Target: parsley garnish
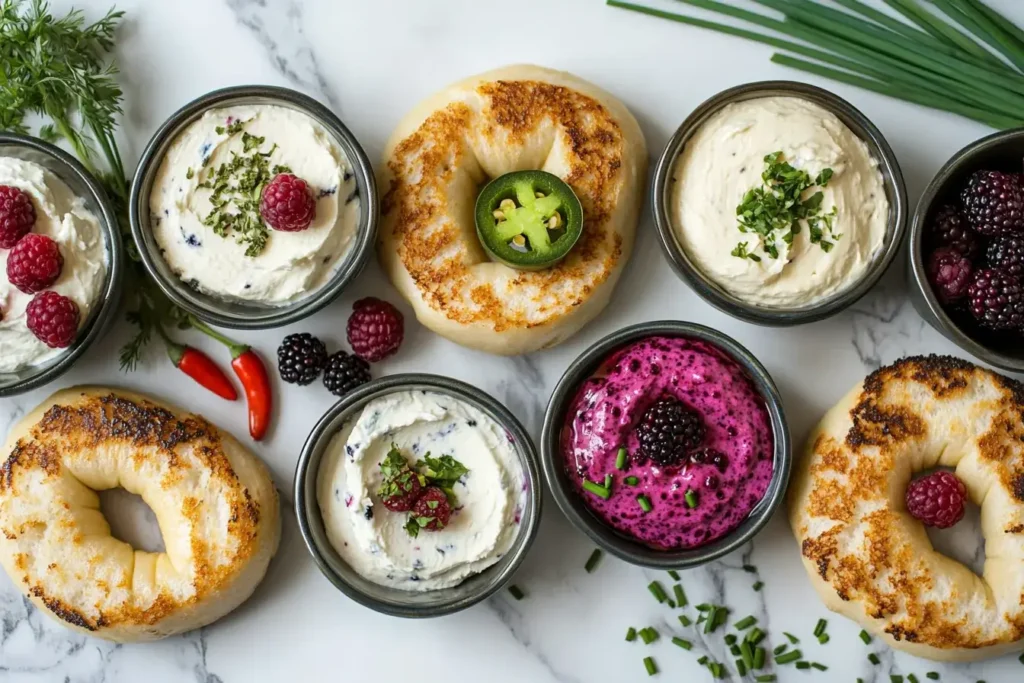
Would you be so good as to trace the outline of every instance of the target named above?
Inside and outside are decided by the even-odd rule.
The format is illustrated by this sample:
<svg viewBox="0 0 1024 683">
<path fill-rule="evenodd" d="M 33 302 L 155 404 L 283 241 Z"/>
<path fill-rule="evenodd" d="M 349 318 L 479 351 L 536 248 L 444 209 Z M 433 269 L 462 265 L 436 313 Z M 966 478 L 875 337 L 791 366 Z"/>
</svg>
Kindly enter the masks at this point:
<svg viewBox="0 0 1024 683">
<path fill-rule="evenodd" d="M 452 488 L 469 470 L 452 456 L 446 455 L 439 458 L 431 457 L 429 452 L 415 464 L 415 469 L 410 466 L 396 444 L 392 443 L 390 450 L 380 465 L 383 479 L 378 495 L 383 499 L 403 496 L 414 488 L 413 479 L 423 488 L 430 486 L 441 488 L 445 493 L 453 507 L 457 505 L 457 499 Z M 436 519 L 432 516 L 410 516 L 404 528 L 410 536 L 417 537 L 421 528 L 425 527 Z M 427 508 L 434 511 L 438 506 L 438 501 L 427 501 Z"/>
<path fill-rule="evenodd" d="M 806 191 L 815 187 L 826 188 L 833 174 L 833 169 L 825 168 L 813 179 L 806 171 L 795 168 L 785 161 L 782 150 L 765 156 L 766 167 L 762 175 L 763 185 L 749 190 L 736 208 L 740 233 L 753 233 L 760 236 L 762 251 L 774 260 L 779 257 L 778 240 L 790 246 L 795 236 L 801 232 L 803 222 L 807 224 L 811 243 L 816 244 L 827 254 L 842 235 L 833 233 L 833 222 L 837 212 L 835 206 L 828 214 L 822 211 L 824 194 L 819 190 L 804 199 Z M 730 254 L 736 257 L 760 261 L 761 257 L 751 252 L 748 242 L 740 242 Z"/>
<path fill-rule="evenodd" d="M 383 499 L 401 496 L 412 490 L 414 486 L 413 481 L 417 479 L 421 487 L 426 485 L 426 480 L 424 476 L 412 471 L 407 462 L 395 444 L 392 444 L 391 449 L 380 466 L 383 477 L 383 482 L 378 494 Z"/>
<path fill-rule="evenodd" d="M 445 455 L 438 458 L 432 458 L 429 452 L 416 463 L 416 470 L 425 470 L 424 474 L 431 485 L 440 487 L 445 493 L 453 506 L 457 506 L 457 499 L 452 488 L 459 479 L 469 471 L 466 467 L 449 455 Z"/>
</svg>

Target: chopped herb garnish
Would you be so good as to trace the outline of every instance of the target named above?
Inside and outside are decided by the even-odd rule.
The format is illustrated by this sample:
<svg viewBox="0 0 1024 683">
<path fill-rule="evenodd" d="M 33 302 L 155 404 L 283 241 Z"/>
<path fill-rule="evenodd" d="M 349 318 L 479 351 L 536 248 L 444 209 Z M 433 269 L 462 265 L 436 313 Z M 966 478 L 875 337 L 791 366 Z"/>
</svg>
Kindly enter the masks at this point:
<svg viewBox="0 0 1024 683">
<path fill-rule="evenodd" d="M 672 598 L 668 598 L 665 603 L 669 606 L 668 607 L 673 609 L 677 606 Z"/>
<path fill-rule="evenodd" d="M 752 615 L 748 615 L 748 616 L 735 623 L 734 626 L 737 630 L 744 630 L 756 624 L 758 619 Z"/>
<path fill-rule="evenodd" d="M 426 474 L 418 472 L 411 467 L 396 445 L 392 444 L 390 450 L 380 465 L 382 476 L 382 484 L 377 494 L 381 499 L 400 498 L 414 491 L 416 487 L 437 486 L 444 491 L 453 506 L 457 505 L 457 500 L 452 488 L 455 482 L 469 470 L 451 456 L 444 456 L 439 459 L 431 458 L 428 452 L 425 458 L 430 464 L 422 460 L 415 464 L 416 469 L 426 468 Z M 419 531 L 435 521 L 440 522 L 434 516 L 410 517 L 404 527 L 410 537 L 418 537 Z M 438 501 L 427 501 L 427 507 L 431 510 L 438 508 Z"/>
<path fill-rule="evenodd" d="M 779 665 L 783 665 L 791 663 L 801 659 L 803 653 L 798 649 L 785 653 L 784 653 L 775 657 L 775 663 Z"/>
<path fill-rule="evenodd" d="M 715 629 L 717 625 L 718 615 L 718 608 L 713 606 L 708 613 L 703 631 L 705 634 L 712 633 Z"/>
<path fill-rule="evenodd" d="M 691 642 L 677 637 L 673 637 L 671 642 L 677 646 L 685 650 L 689 650 L 693 647 Z"/>
<path fill-rule="evenodd" d="M 696 492 L 692 490 L 687 490 L 684 497 L 687 505 L 690 509 L 696 508 L 698 504 L 698 497 Z"/>
<path fill-rule="evenodd" d="M 919 682 L 915 674 L 912 673 L 907 675 L 907 679 L 908 683 L 919 683 Z"/>
<path fill-rule="evenodd" d="M 675 584 L 673 589 L 677 604 L 680 608 L 684 607 L 688 604 L 688 600 L 683 588 L 680 584 Z"/>
<path fill-rule="evenodd" d="M 820 671 L 826 671 L 829 669 L 826 665 L 816 662 L 812 662 L 810 666 Z M 910 683 L 917 683 L 916 678 Z"/>
<path fill-rule="evenodd" d="M 890 679 L 891 683 L 903 683 L 903 679 L 904 680 L 902 675 L 895 674 L 891 674 Z"/>
<path fill-rule="evenodd" d="M 735 665 L 737 670 L 738 676 L 742 677 L 746 675 L 747 671 L 747 667 L 745 663 L 742 659 L 735 659 Z"/>
<path fill-rule="evenodd" d="M 743 660 L 749 669 L 753 669 L 754 657 L 753 648 L 749 642 L 743 641 L 740 645 L 740 653 Z"/>
<path fill-rule="evenodd" d="M 756 676 L 754 680 L 758 683 L 773 683 L 777 680 L 777 676 L 774 674 L 766 674 L 762 675 Z"/>
<path fill-rule="evenodd" d="M 880 664 L 880 660 L 876 653 L 870 653 L 868 656 L 868 660 L 874 665 L 876 665 Z"/>
<path fill-rule="evenodd" d="M 679 615 L 678 619 L 683 627 L 688 627 L 692 625 L 692 621 L 687 615 L 683 614 L 684 615 Z"/>
<path fill-rule="evenodd" d="M 698 657 L 697 663 L 702 666 L 704 666 L 710 661 L 708 657 L 704 655 L 699 658 Z"/>
<path fill-rule="evenodd" d="M 525 596 L 524 592 L 517 586 L 513 584 L 514 585 L 509 586 L 508 590 L 515 600 L 522 600 Z"/>
<path fill-rule="evenodd" d="M 649 676 L 655 675 L 658 671 L 657 667 L 652 657 L 648 657 L 650 656 L 644 658 L 643 662 L 646 670 Z"/>
<path fill-rule="evenodd" d="M 734 644 L 730 646 L 730 653 L 734 656 L 739 656 L 741 655 L 741 651 L 739 646 Z"/>
<path fill-rule="evenodd" d="M 754 669 L 759 670 L 763 668 L 764 666 L 766 654 L 765 648 L 761 647 L 757 647 L 754 651 Z"/>
<path fill-rule="evenodd" d="M 766 634 L 759 628 L 756 627 L 749 632 L 748 633 L 746 638 L 752 645 L 756 645 L 764 639 Z"/>
<path fill-rule="evenodd" d="M 646 513 L 650 512 L 652 510 L 652 506 L 649 500 L 646 495 L 642 494 L 637 497 L 637 501 L 643 512 Z"/>
<path fill-rule="evenodd" d="M 933 672 L 930 672 L 926 673 L 926 677 L 932 680 L 939 680 L 941 675 L 937 672 L 931 671 Z"/>
<path fill-rule="evenodd" d="M 827 621 L 824 619 L 819 619 L 814 630 L 813 634 L 815 637 L 819 637 L 824 633 L 827 626 Z"/>
<path fill-rule="evenodd" d="M 652 627 L 645 627 L 638 632 L 644 644 L 650 644 L 657 640 L 660 635 L 657 630 Z"/>
<path fill-rule="evenodd" d="M 461 463 L 448 454 L 434 459 L 428 451 L 422 459 L 417 461 L 415 466 L 417 470 L 421 470 L 430 484 L 439 487 L 445 492 L 453 506 L 457 506 L 458 502 L 453 491 L 454 485 L 470 471 Z"/>
<path fill-rule="evenodd" d="M 755 592 L 760 591 L 763 587 L 764 586 L 763 582 L 759 581 L 758 581 L 753 584 L 752 588 Z"/>
<path fill-rule="evenodd" d="M 637 630 L 633 627 L 629 627 L 626 634 L 625 638 L 626 642 L 634 642 L 637 637 Z"/>
<path fill-rule="evenodd" d="M 803 670 L 807 670 L 811 667 L 811 663 L 804 661 L 800 661 L 795 664 L 797 669 Z"/>
<path fill-rule="evenodd" d="M 787 632 L 784 632 L 785 637 L 789 640 L 791 644 L 799 644 L 800 641 L 799 638 L 792 634 Z"/>
<path fill-rule="evenodd" d="M 724 637 L 724 641 L 726 645 L 733 645 L 737 642 L 737 638 L 735 634 L 728 634 Z"/>
<path fill-rule="evenodd" d="M 628 455 L 626 448 L 619 448 L 616 459 L 616 468 L 623 471 L 626 467 Z"/>
<path fill-rule="evenodd" d="M 610 498 L 611 492 L 609 489 L 602 485 L 585 479 L 582 484 L 583 489 L 601 498 L 606 500 Z"/>
<path fill-rule="evenodd" d="M 705 603 L 701 603 L 695 606 L 698 611 L 705 612 L 712 610 L 712 605 Z"/>
<path fill-rule="evenodd" d="M 865 630 L 861 630 L 859 636 L 862 641 L 866 644 L 871 644 L 872 640 L 871 636 Z"/>
<path fill-rule="evenodd" d="M 748 564 L 744 564 L 742 568 L 746 572 L 751 573 L 755 573 L 757 572 L 757 568 L 755 566 Z"/>
<path fill-rule="evenodd" d="M 667 595 L 660 583 L 658 581 L 654 581 L 649 584 L 648 589 L 657 600 L 660 603 L 664 603 L 667 599 Z"/>
<path fill-rule="evenodd" d="M 636 476 L 628 476 L 623 479 L 624 483 L 630 486 L 635 486 L 640 482 Z"/>
<path fill-rule="evenodd" d="M 597 566 L 602 556 L 602 551 L 599 549 L 595 549 L 590 556 L 585 565 L 585 571 L 588 573 L 592 573 Z"/>
<path fill-rule="evenodd" d="M 679 581 L 681 577 L 677 570 L 669 570 L 668 573 L 671 578 L 675 581 Z"/>
<path fill-rule="evenodd" d="M 774 655 L 778 655 L 785 651 L 787 648 L 788 650 L 788 645 L 784 643 L 774 648 L 773 653 Z"/>
</svg>

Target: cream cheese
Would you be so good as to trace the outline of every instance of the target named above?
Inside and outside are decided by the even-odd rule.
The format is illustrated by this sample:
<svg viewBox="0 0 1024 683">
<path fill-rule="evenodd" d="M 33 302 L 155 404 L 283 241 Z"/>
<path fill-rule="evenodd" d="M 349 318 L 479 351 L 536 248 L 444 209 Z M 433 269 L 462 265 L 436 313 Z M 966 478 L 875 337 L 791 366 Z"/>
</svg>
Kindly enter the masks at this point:
<svg viewBox="0 0 1024 683">
<path fill-rule="evenodd" d="M 431 391 L 401 391 L 373 400 L 331 440 L 318 472 L 318 500 L 329 541 L 343 560 L 362 576 L 378 584 L 408 591 L 427 591 L 453 586 L 495 564 L 510 549 L 517 535 L 526 494 L 524 474 L 514 447 L 504 429 L 490 417 L 458 398 Z M 415 539 L 405 530 L 408 514 L 392 512 L 381 504 L 378 494 L 382 481 L 380 465 L 394 443 L 411 464 L 429 452 L 435 457 L 451 455 L 470 470 L 453 488 L 459 503 L 445 529 L 434 532 L 421 531 Z"/>
<path fill-rule="evenodd" d="M 284 304 L 316 291 L 331 277 L 353 245 L 360 214 L 357 187 L 350 161 L 328 132 L 309 116 L 297 110 L 277 105 L 252 105 L 210 110 L 186 128 L 173 142 L 162 160 L 150 197 L 151 225 L 163 257 L 177 277 L 203 292 L 223 298 L 275 305 Z M 229 132 L 231 123 L 242 121 L 242 131 L 265 140 L 260 150 L 273 150 L 268 157 L 270 166 L 285 166 L 311 186 L 317 195 L 316 216 L 310 228 L 297 232 L 283 232 L 270 229 L 266 246 L 257 256 L 246 256 L 246 248 L 231 231 L 222 237 L 202 221 L 212 212 L 212 190 L 200 186 L 218 166 L 245 151 L 242 135 Z"/>
<path fill-rule="evenodd" d="M 98 219 L 61 179 L 37 163 L 0 156 L 0 184 L 19 188 L 30 196 L 36 212 L 36 221 L 31 232 L 51 237 L 57 244 L 63 258 L 62 274 L 50 289 L 74 301 L 79 306 L 81 326 L 85 324 L 102 291 L 107 271 L 107 248 Z M 13 373 L 30 366 L 41 365 L 64 353 L 67 349 L 52 349 L 37 338 L 27 327 L 26 308 L 35 295 L 23 293 L 8 281 L 5 271 L 10 250 L 0 249 L 0 373 Z"/>
<path fill-rule="evenodd" d="M 671 195 L 672 226 L 679 243 L 700 270 L 727 292 L 748 303 L 771 308 L 794 309 L 814 304 L 852 285 L 862 276 L 884 245 L 889 211 L 882 175 L 866 143 L 829 111 L 809 101 L 793 97 L 770 97 L 729 104 L 706 121 L 687 143 L 674 168 Z M 748 190 L 761 185 L 765 156 L 780 151 L 793 167 L 806 171 L 812 178 L 828 167 L 835 172 L 825 188 L 810 189 L 823 192 L 822 210 L 836 210 L 832 233 L 840 235 L 828 253 L 812 242 L 806 225 L 788 246 L 780 241 L 778 259 L 762 254 L 760 236 L 739 231 L 736 210 Z M 731 255 L 741 241 L 762 257 L 760 261 Z"/>
</svg>

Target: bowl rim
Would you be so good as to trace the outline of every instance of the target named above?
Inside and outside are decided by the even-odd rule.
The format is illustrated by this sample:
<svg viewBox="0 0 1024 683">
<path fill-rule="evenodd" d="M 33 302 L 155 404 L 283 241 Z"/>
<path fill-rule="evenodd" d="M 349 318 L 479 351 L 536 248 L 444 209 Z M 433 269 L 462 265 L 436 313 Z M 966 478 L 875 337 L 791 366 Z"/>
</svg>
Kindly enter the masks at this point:
<svg viewBox="0 0 1024 683">
<path fill-rule="evenodd" d="M 0 146 L 20 146 L 29 148 L 53 159 L 87 188 L 94 206 L 98 209 L 101 232 L 106 243 L 108 262 L 104 285 L 88 321 L 70 347 L 50 365 L 25 379 L 6 386 L 0 386 L 0 397 L 19 395 L 52 382 L 67 372 L 96 340 L 102 338 L 112 323 L 120 307 L 124 264 L 124 257 L 121 230 L 112 202 L 101 184 L 75 157 L 57 146 L 32 136 L 14 133 L 0 132 Z"/>
<path fill-rule="evenodd" d="M 705 100 L 689 114 L 671 137 L 657 162 L 651 183 L 652 211 L 661 246 L 673 269 L 703 300 L 722 312 L 743 321 L 765 326 L 793 326 L 826 319 L 851 306 L 871 290 L 895 259 L 905 236 L 908 208 L 906 185 L 896 155 L 881 132 L 868 117 L 846 100 L 826 89 L 806 83 L 782 80 L 752 82 L 726 89 Z M 866 144 L 879 165 L 890 204 L 889 216 L 886 226 L 887 241 L 858 281 L 817 304 L 794 309 L 761 307 L 741 300 L 727 293 L 693 264 L 676 238 L 672 226 L 670 185 L 675 162 L 690 138 L 709 118 L 729 104 L 766 97 L 794 97 L 810 101 L 834 114 Z"/>
<path fill-rule="evenodd" d="M 407 618 L 429 618 L 447 615 L 469 608 L 494 594 L 509 582 L 526 557 L 538 533 L 543 509 L 543 492 L 537 450 L 527 430 L 511 411 L 489 394 L 474 386 L 456 379 L 428 373 L 404 373 L 381 377 L 359 387 L 343 397 L 327 410 L 312 429 L 303 446 L 296 467 L 293 486 L 295 510 L 301 536 L 321 573 L 340 591 L 355 602 L 386 615 Z M 523 515 L 527 525 L 519 530 L 513 549 L 504 556 L 510 560 L 500 562 L 467 579 L 495 572 L 494 578 L 481 583 L 481 590 L 463 597 L 428 606 L 421 606 L 379 599 L 359 589 L 334 570 L 332 562 L 344 563 L 325 537 L 316 492 L 320 462 L 328 446 L 342 424 L 371 400 L 400 391 L 423 389 L 451 395 L 483 411 L 511 434 L 527 480 L 528 498 Z"/>
<path fill-rule="evenodd" d="M 967 335 L 943 309 L 927 280 L 922 244 L 926 219 L 939 199 L 940 188 L 971 164 L 979 154 L 991 151 L 1013 139 L 1024 139 L 1024 126 L 989 134 L 966 145 L 953 154 L 932 178 L 920 196 L 910 223 L 908 245 L 910 269 L 914 283 L 920 295 L 918 303 L 923 303 L 931 317 L 923 315 L 926 321 L 963 350 L 986 363 L 1011 372 L 1024 372 L 1024 358 L 1018 358 L 990 349 Z"/>
<path fill-rule="evenodd" d="M 557 505 L 573 525 L 604 550 L 631 564 L 653 569 L 689 569 L 708 563 L 738 549 L 750 541 L 766 526 L 785 497 L 792 469 L 792 443 L 781 395 L 769 373 L 752 353 L 728 335 L 701 324 L 682 321 L 662 320 L 631 325 L 602 338 L 583 351 L 568 367 L 556 385 L 545 411 L 541 437 L 541 462 L 545 480 L 555 499 Z M 611 353 L 627 344 L 655 336 L 685 337 L 707 342 L 724 352 L 744 369 L 764 400 L 770 416 L 774 435 L 774 469 L 769 489 L 747 518 L 754 522 L 741 533 L 731 532 L 711 544 L 684 551 L 661 551 L 650 548 L 619 533 L 593 515 L 567 482 L 561 456 L 561 433 L 565 414 L 581 383 Z"/>
<path fill-rule="evenodd" d="M 173 304 L 206 322 L 230 329 L 249 330 L 272 329 L 297 322 L 319 311 L 334 301 L 365 267 L 375 242 L 379 217 L 379 202 L 376 181 L 370 160 L 354 135 L 328 107 L 304 93 L 285 87 L 265 85 L 238 85 L 215 90 L 195 98 L 170 115 L 151 137 L 144 150 L 132 181 L 129 205 L 129 214 L 132 237 L 147 272 Z M 211 307 L 198 298 L 185 283 L 175 277 L 164 277 L 159 265 L 162 260 L 149 221 L 149 194 L 168 148 L 185 128 L 211 109 L 262 99 L 266 104 L 289 107 L 303 112 L 328 131 L 347 156 L 360 192 L 360 220 L 350 252 L 338 266 L 333 276 L 317 290 L 294 301 L 277 306 L 264 306 L 242 301 L 230 302 L 245 312 L 230 313 Z M 214 295 L 202 295 L 214 299 Z"/>
</svg>

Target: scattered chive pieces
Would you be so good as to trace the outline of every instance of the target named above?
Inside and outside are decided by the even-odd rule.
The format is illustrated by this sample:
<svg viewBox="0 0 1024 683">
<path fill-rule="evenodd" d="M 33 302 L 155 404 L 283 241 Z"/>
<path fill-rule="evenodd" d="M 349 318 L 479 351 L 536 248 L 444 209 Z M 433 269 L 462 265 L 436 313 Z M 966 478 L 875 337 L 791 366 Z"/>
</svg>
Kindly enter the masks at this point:
<svg viewBox="0 0 1024 683">
<path fill-rule="evenodd" d="M 820 671 L 826 671 L 829 669 L 826 665 L 816 662 L 812 662 L 810 666 Z M 916 681 L 911 682 L 916 683 Z"/>
<path fill-rule="evenodd" d="M 763 582 L 759 581 L 758 581 L 754 583 L 752 587 L 755 592 L 760 591 L 763 587 L 764 586 Z"/>
<path fill-rule="evenodd" d="M 753 650 L 749 642 L 743 641 L 740 646 L 741 657 L 749 669 L 753 669 Z"/>
<path fill-rule="evenodd" d="M 780 665 L 792 663 L 802 658 L 802 652 L 798 649 L 785 653 L 775 657 L 775 663 Z"/>
<path fill-rule="evenodd" d="M 754 669 L 761 670 L 764 666 L 766 654 L 765 648 L 761 647 L 757 647 L 754 651 Z"/>
<path fill-rule="evenodd" d="M 624 483 L 630 486 L 635 486 L 640 482 L 636 476 L 628 476 L 624 479 Z"/>
<path fill-rule="evenodd" d="M 861 630 L 859 636 L 862 641 L 866 644 L 871 644 L 872 640 L 871 636 L 864 630 Z"/>
<path fill-rule="evenodd" d="M 723 673 L 723 668 L 721 664 L 717 662 L 710 662 L 709 669 L 715 679 L 721 678 Z"/>
<path fill-rule="evenodd" d="M 693 647 L 691 642 L 677 637 L 673 637 L 671 642 L 677 646 L 685 650 L 689 650 Z"/>
<path fill-rule="evenodd" d="M 688 604 L 688 600 L 686 595 L 681 585 L 676 583 L 673 588 L 673 591 L 676 599 L 676 603 L 680 608 L 684 607 Z"/>
<path fill-rule="evenodd" d="M 707 664 L 709 660 L 709 658 L 705 655 L 700 657 L 697 661 L 699 665 L 703 666 Z"/>
<path fill-rule="evenodd" d="M 918 678 L 912 673 L 907 675 L 907 679 L 909 683 L 919 683 Z"/>
<path fill-rule="evenodd" d="M 797 669 L 804 670 L 809 669 L 812 665 L 808 662 L 804 661 L 800 661 L 795 664 Z"/>
<path fill-rule="evenodd" d="M 688 616 L 684 614 L 685 615 L 679 615 L 678 619 L 683 627 L 688 627 L 692 624 L 692 620 Z"/>
<path fill-rule="evenodd" d="M 640 494 L 636 499 L 643 512 L 646 513 L 650 512 L 652 508 L 650 501 L 645 494 Z"/>
<path fill-rule="evenodd" d="M 823 645 L 828 643 L 830 639 L 830 636 L 826 633 L 822 633 L 822 634 L 818 636 L 818 639 L 819 643 Z"/>
<path fill-rule="evenodd" d="M 706 620 L 706 616 L 705 614 L 701 614 L 698 618 L 696 622 L 697 626 L 705 622 Z"/>
<path fill-rule="evenodd" d="M 740 647 L 734 644 L 730 646 L 730 653 L 734 656 L 741 656 L 741 651 Z"/>
<path fill-rule="evenodd" d="M 679 581 L 680 579 L 680 574 L 675 570 L 669 570 L 668 573 L 671 578 L 675 581 Z"/>
<path fill-rule="evenodd" d="M 605 476 L 604 482 L 604 488 L 611 490 L 613 482 L 613 478 L 610 473 Z"/>
<path fill-rule="evenodd" d="M 734 628 L 738 630 L 744 630 L 756 624 L 757 620 L 753 615 L 749 615 L 734 624 Z"/>
<path fill-rule="evenodd" d="M 730 646 L 736 644 L 737 640 L 736 635 L 732 634 L 727 634 L 724 638 L 725 644 Z"/>
<path fill-rule="evenodd" d="M 717 617 L 715 626 L 721 626 L 725 624 L 729 614 L 730 610 L 724 607 L 719 607 L 717 613 Z"/>
<path fill-rule="evenodd" d="M 876 653 L 872 653 L 868 655 L 868 657 L 869 661 L 874 665 L 878 665 L 880 662 L 880 660 Z"/>
<path fill-rule="evenodd" d="M 664 603 L 668 597 L 660 583 L 658 581 L 654 581 L 649 584 L 648 589 L 657 600 L 660 603 Z"/>
<path fill-rule="evenodd" d="M 649 656 L 644 658 L 643 662 L 646 670 L 649 676 L 655 675 L 658 671 L 657 667 L 652 657 Z"/>
<path fill-rule="evenodd" d="M 755 573 L 757 572 L 757 568 L 755 566 L 748 564 L 744 564 L 742 568 L 746 572 L 751 573 Z"/>
<path fill-rule="evenodd" d="M 705 634 L 712 633 L 717 626 L 718 612 L 718 608 L 713 606 L 709 612 L 704 627 L 703 631 Z"/>
<path fill-rule="evenodd" d="M 674 609 L 676 606 L 675 601 L 671 598 L 666 599 L 666 603 L 669 607 Z"/>
<path fill-rule="evenodd" d="M 585 479 L 582 485 L 583 489 L 603 499 L 607 500 L 610 496 L 610 492 L 609 488 Z"/>
<path fill-rule="evenodd" d="M 627 458 L 628 454 L 626 448 L 619 448 L 618 451 L 615 464 L 616 468 L 620 470 L 624 470 L 626 466 L 627 462 Z"/>
<path fill-rule="evenodd" d="M 698 504 L 698 498 L 696 493 L 692 490 L 687 490 L 684 496 L 687 506 L 691 509 L 696 508 Z"/>
<path fill-rule="evenodd" d="M 508 590 L 515 600 L 522 600 L 525 596 L 525 594 L 518 586 L 513 584 L 514 585 L 509 586 Z"/>
<path fill-rule="evenodd" d="M 778 655 L 785 651 L 788 647 L 788 645 L 784 643 L 774 648 L 773 653 L 774 655 Z"/>
<path fill-rule="evenodd" d="M 827 626 L 827 621 L 824 619 L 819 619 L 814 630 L 813 635 L 817 637 L 824 633 Z"/>
<path fill-rule="evenodd" d="M 759 628 L 756 627 L 747 634 L 747 639 L 752 645 L 756 645 L 761 642 L 764 638 L 766 634 Z"/>
<path fill-rule="evenodd" d="M 637 637 L 637 630 L 633 627 L 629 627 L 626 634 L 625 640 L 628 642 L 634 642 Z"/>
<path fill-rule="evenodd" d="M 587 573 L 592 573 L 597 566 L 602 556 L 602 551 L 599 549 L 595 549 L 590 556 L 588 560 L 585 565 L 585 569 Z"/>
<path fill-rule="evenodd" d="M 696 605 L 696 609 L 702 612 L 706 612 L 712 609 L 711 605 L 707 603 L 703 603 Z"/>
<path fill-rule="evenodd" d="M 774 683 L 777 679 L 776 674 L 765 674 L 763 675 L 756 676 L 754 680 L 758 683 Z"/>
<path fill-rule="evenodd" d="M 742 677 L 746 675 L 747 671 L 746 665 L 742 659 L 735 659 L 735 665 L 737 670 L 738 676 Z"/>
<path fill-rule="evenodd" d="M 926 677 L 932 680 L 939 680 L 940 676 L 939 673 L 933 671 L 928 673 L 927 672 Z"/>
<path fill-rule="evenodd" d="M 646 644 L 651 644 L 659 638 L 659 633 L 652 627 L 645 627 L 638 632 L 645 645 Z"/>
<path fill-rule="evenodd" d="M 1022 654 L 1018 659 L 1019 662 L 1023 664 L 1024 664 L 1024 654 Z"/>
<path fill-rule="evenodd" d="M 791 644 L 799 644 L 800 640 L 794 635 L 790 633 L 786 632 L 784 632 L 784 634 Z"/>
<path fill-rule="evenodd" d="M 890 679 L 891 683 L 903 683 L 903 675 L 893 674 L 891 676 L 890 674 Z"/>
</svg>

